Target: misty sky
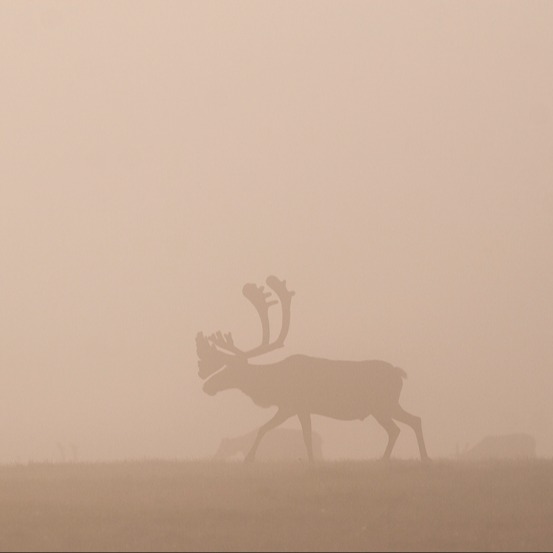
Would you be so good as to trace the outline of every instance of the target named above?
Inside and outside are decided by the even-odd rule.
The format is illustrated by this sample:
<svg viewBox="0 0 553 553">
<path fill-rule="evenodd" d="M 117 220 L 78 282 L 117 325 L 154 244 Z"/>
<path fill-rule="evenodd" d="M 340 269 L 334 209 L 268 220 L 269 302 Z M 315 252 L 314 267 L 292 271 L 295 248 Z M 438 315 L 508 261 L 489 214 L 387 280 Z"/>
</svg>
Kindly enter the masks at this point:
<svg viewBox="0 0 553 553">
<path fill-rule="evenodd" d="M 353 2 L 341 1 L 207 2 L 36 2 L 3 0 L 0 13 L 0 462 L 59 459 L 57 443 L 78 444 L 82 459 L 181 458 L 212 455 L 222 437 L 241 434 L 265 422 L 272 414 L 236 391 L 209 398 L 201 390 L 194 339 L 197 331 L 232 330 L 238 345 L 254 346 L 261 336 L 256 313 L 240 292 L 245 282 L 262 283 L 270 273 L 285 279 L 295 294 L 287 347 L 265 360 L 296 353 L 343 359 L 384 359 L 407 370 L 401 405 L 422 417 L 430 456 L 447 456 L 491 433 L 528 432 L 536 436 L 539 454 L 553 456 L 553 2 Z M 375 421 L 344 423 L 316 417 L 313 422 L 328 456 L 379 456 L 387 436 Z M 416 439 L 404 426 L 394 455 L 417 457 Z"/>
</svg>

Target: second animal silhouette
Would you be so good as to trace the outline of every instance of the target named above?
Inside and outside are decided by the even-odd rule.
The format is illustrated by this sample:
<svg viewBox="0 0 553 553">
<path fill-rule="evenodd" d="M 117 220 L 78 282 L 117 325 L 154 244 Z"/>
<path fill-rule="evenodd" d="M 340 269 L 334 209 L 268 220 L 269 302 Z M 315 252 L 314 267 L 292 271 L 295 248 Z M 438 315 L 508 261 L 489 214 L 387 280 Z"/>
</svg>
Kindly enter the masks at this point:
<svg viewBox="0 0 553 553">
<path fill-rule="evenodd" d="M 271 293 L 252 283 L 244 285 L 243 294 L 255 307 L 261 320 L 262 338 L 258 346 L 248 351 L 244 351 L 235 346 L 232 335 L 219 332 L 207 337 L 201 332 L 196 336 L 199 376 L 206 381 L 202 389 L 210 396 L 227 389 L 239 389 L 261 407 L 277 406 L 277 411 L 273 418 L 259 429 L 245 461 L 253 461 L 258 447 L 265 434 L 293 416 L 298 417 L 302 427 L 304 440 L 309 460 L 313 461 L 311 415 L 315 414 L 342 420 L 363 420 L 372 414 L 388 434 L 388 442 L 383 458 L 389 458 L 400 431 L 394 420 L 404 423 L 414 429 L 422 461 L 428 459 L 420 417 L 407 413 L 398 403 L 406 372 L 399 368 L 380 360 L 354 361 L 333 360 L 302 355 L 293 355 L 275 363 L 255 365 L 249 363 L 249 359 L 282 347 L 289 330 L 293 291 L 286 290 L 286 282 L 270 275 L 265 281 L 278 297 L 278 301 L 269 301 Z M 268 312 L 270 305 L 280 302 L 282 310 L 281 328 L 277 338 L 271 343 Z"/>
</svg>

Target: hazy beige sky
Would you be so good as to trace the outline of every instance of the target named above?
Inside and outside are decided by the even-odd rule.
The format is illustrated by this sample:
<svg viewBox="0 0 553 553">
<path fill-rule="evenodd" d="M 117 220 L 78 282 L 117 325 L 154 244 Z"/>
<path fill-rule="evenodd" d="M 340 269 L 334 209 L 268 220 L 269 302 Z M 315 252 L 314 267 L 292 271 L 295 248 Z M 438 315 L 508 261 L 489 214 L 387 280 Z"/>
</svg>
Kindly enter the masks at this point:
<svg viewBox="0 0 553 553">
<path fill-rule="evenodd" d="M 409 373 L 402 392 L 402 406 L 422 416 L 430 456 L 448 455 L 489 433 L 528 432 L 536 436 L 539 454 L 553 456 L 553 33 L 553 2 L 539 2 L 208 2 L 33 2 L 4 0 L 0 5 L 0 461 L 58 459 L 57 442 L 79 444 L 82 459 L 196 457 L 213 454 L 221 437 L 249 431 L 272 416 L 236 391 L 210 398 L 202 393 L 194 342 L 196 331 L 232 330 L 238 344 L 251 345 L 260 337 L 256 313 L 241 294 L 242 284 L 277 274 L 295 291 L 288 346 L 270 359 L 298 352 L 343 359 L 385 359 Z M 386 433 L 373 421 L 345 423 L 315 417 L 312 428 L 323 435 L 325 451 L 330 456 L 381 455 Z M 406 427 L 395 448 L 396 456 L 417 457 L 416 439 Z"/>
</svg>

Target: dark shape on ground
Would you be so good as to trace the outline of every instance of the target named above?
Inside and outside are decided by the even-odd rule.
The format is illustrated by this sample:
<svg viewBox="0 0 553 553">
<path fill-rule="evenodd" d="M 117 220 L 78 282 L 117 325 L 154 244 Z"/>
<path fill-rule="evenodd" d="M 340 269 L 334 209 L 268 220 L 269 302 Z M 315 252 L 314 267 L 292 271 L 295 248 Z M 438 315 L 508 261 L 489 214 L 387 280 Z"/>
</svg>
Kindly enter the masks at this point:
<svg viewBox="0 0 553 553">
<path fill-rule="evenodd" d="M 536 457 L 536 442 L 534 437 L 528 434 L 522 433 L 515 433 L 503 435 L 489 435 L 460 455 L 461 459 L 474 460 L 497 459 L 527 459 Z"/>
<path fill-rule="evenodd" d="M 196 338 L 199 376 L 206 380 L 203 389 L 210 396 L 224 390 L 239 389 L 261 407 L 277 406 L 277 411 L 273 418 L 259 429 L 255 440 L 245 460 L 253 461 L 258 447 L 265 434 L 295 415 L 300 419 L 309 460 L 314 460 L 310 415 L 315 414 L 342 420 L 363 420 L 372 415 L 388 433 L 388 444 L 383 458 L 389 458 L 400 431 L 394 420 L 404 423 L 413 429 L 417 438 L 421 459 L 428 459 L 422 431 L 421 419 L 404 411 L 398 402 L 406 372 L 384 361 L 351 361 L 333 360 L 302 355 L 293 355 L 275 363 L 251 366 L 248 359 L 283 347 L 290 323 L 291 300 L 294 292 L 287 290 L 286 282 L 270 275 L 265 282 L 276 294 L 278 301 L 269 301 L 270 292 L 265 292 L 264 287 L 249 283 L 243 287 L 243 294 L 256 308 L 261 321 L 262 337 L 260 345 L 246 352 L 236 347 L 231 334 L 218 332 L 208 337 L 199 332 Z M 281 329 L 277 338 L 271 343 L 268 311 L 270 306 L 279 302 L 282 308 Z"/>
<path fill-rule="evenodd" d="M 284 428 L 277 428 L 270 432 L 259 447 L 257 454 L 258 459 L 270 461 L 303 459 L 305 456 L 305 448 L 303 434 L 300 430 Z M 255 442 L 258 431 L 257 429 L 246 434 L 232 438 L 223 438 L 216 453 L 213 458 L 220 460 L 232 458 L 238 456 L 245 458 Z M 317 433 L 312 431 L 312 443 L 314 459 L 318 460 L 322 459 L 322 437 Z"/>
</svg>

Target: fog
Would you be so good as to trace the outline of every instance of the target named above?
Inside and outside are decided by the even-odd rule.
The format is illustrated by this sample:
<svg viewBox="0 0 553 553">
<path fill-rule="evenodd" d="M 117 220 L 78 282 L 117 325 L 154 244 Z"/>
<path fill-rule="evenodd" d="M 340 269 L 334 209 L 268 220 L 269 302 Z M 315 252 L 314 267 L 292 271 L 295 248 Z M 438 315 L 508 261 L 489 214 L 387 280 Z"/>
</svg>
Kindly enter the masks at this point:
<svg viewBox="0 0 553 553">
<path fill-rule="evenodd" d="M 538 455 L 553 456 L 553 178 L 553 4 L 549 2 L 111 2 L 5 1 L 0 4 L 0 463 L 60 460 L 60 447 L 76 444 L 81 460 L 211 457 L 223 437 L 244 434 L 267 421 L 275 410 L 259 408 L 237 390 L 206 396 L 197 373 L 196 332 L 231 331 L 238 346 L 254 347 L 261 337 L 257 314 L 241 293 L 245 282 L 263 283 L 268 275 L 278 275 L 295 293 L 286 348 L 255 360 L 260 363 L 299 353 L 335 359 L 382 359 L 406 370 L 401 405 L 422 417 L 430 457 L 449 456 L 489 434 L 528 432 L 536 437 Z M 345 423 L 314 416 L 312 428 L 322 436 L 325 457 L 378 457 L 384 450 L 387 434 L 372 420 Z M 414 435 L 407 427 L 400 435 L 393 455 L 410 459 L 419 455 Z"/>
</svg>

